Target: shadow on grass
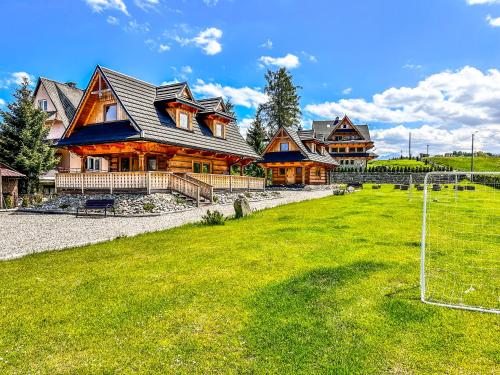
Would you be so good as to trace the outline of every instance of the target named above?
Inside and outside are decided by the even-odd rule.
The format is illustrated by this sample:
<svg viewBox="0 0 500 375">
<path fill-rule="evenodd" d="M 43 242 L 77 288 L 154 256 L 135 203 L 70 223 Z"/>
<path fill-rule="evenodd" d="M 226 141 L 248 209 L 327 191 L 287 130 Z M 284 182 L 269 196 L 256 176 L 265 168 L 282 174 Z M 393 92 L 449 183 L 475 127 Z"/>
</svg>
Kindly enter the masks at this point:
<svg viewBox="0 0 500 375">
<path fill-rule="evenodd" d="M 329 372 L 364 372 L 370 355 L 376 350 L 364 341 L 363 327 L 359 326 L 355 316 L 344 316 L 347 307 L 352 301 L 343 288 L 350 286 L 378 271 L 386 268 L 386 264 L 365 261 L 335 268 L 320 268 L 287 280 L 279 284 L 268 287 L 252 298 L 250 323 L 245 332 L 246 339 L 249 349 L 249 359 L 259 371 L 270 373 L 283 373 L 300 372 L 304 373 Z"/>
</svg>

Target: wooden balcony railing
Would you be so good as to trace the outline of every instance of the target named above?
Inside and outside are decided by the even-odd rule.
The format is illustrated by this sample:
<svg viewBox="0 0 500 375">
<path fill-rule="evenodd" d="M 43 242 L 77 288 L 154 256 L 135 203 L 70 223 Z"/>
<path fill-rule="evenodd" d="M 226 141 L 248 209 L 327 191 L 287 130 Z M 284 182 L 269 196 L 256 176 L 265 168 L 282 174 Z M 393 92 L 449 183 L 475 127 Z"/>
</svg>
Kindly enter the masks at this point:
<svg viewBox="0 0 500 375">
<path fill-rule="evenodd" d="M 261 178 L 245 176 L 232 175 L 212 174 L 186 173 L 186 175 L 192 177 L 196 179 L 210 185 L 215 189 L 220 189 L 233 191 L 234 190 L 265 190 L 265 179 Z"/>
</svg>

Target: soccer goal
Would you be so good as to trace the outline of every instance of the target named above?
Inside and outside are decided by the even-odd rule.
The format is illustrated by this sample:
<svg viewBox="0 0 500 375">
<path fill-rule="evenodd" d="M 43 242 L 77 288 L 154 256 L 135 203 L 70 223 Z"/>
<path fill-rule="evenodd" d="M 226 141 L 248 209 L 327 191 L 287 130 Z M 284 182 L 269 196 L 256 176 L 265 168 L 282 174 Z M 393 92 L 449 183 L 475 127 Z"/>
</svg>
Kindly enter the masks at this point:
<svg viewBox="0 0 500 375">
<path fill-rule="evenodd" d="M 421 255 L 421 301 L 442 306 L 486 312 L 500 313 L 500 172 L 431 172 L 426 175 L 424 185 Z"/>
</svg>

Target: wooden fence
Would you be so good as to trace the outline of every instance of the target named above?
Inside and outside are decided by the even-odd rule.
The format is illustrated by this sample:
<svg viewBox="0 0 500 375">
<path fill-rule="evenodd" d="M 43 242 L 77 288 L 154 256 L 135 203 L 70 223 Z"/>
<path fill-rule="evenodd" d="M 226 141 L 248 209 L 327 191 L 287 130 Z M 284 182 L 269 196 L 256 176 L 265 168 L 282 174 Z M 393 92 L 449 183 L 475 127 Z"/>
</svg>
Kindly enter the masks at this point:
<svg viewBox="0 0 500 375">
<path fill-rule="evenodd" d="M 261 178 L 245 176 L 232 175 L 210 174 L 186 173 L 186 175 L 194 178 L 207 184 L 212 186 L 214 189 L 227 190 L 231 191 L 236 190 L 265 190 L 265 179 Z"/>
</svg>

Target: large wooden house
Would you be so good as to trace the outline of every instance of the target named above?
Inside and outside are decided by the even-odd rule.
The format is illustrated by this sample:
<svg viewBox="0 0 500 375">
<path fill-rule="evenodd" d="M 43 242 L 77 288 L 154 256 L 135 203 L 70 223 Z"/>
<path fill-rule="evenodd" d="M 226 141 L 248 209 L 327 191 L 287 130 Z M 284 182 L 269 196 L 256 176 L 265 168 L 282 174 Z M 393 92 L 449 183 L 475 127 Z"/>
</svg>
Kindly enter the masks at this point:
<svg viewBox="0 0 500 375">
<path fill-rule="evenodd" d="M 244 186 L 250 188 L 256 184 L 263 187 L 263 180 L 250 178 L 234 180 L 227 178 L 233 165 L 245 166 L 259 157 L 242 137 L 233 117 L 227 111 L 221 97 L 201 100 L 195 99 L 187 83 L 176 83 L 157 86 L 97 65 L 73 119 L 56 146 L 81 156 L 81 169 L 87 182 L 79 182 L 78 177 L 61 174 L 57 175 L 58 189 L 82 186 L 82 190 L 130 188 L 139 187 L 151 190 L 183 181 L 196 179 L 195 184 L 204 183 L 216 188 Z M 95 165 L 104 159 L 106 166 Z"/>
<path fill-rule="evenodd" d="M 75 84 L 71 82 L 63 83 L 41 77 L 37 81 L 33 96 L 34 104 L 40 109 L 47 113 L 46 126 L 50 128 L 47 141 L 51 143 L 55 143 L 60 139 L 64 132 L 68 127 L 74 115 L 83 94 L 83 90 L 77 88 Z M 81 159 L 75 154 L 63 149 L 58 149 L 56 155 L 59 159 L 59 162 L 55 169 L 48 172 L 40 177 L 40 181 L 42 188 L 45 193 L 50 193 L 54 190 L 55 175 L 57 171 L 79 171 L 81 167 Z"/>
<path fill-rule="evenodd" d="M 314 185 L 327 184 L 329 181 L 329 172 L 339 164 L 328 153 L 327 144 L 315 134 L 314 130 L 299 130 L 281 127 L 274 135 L 265 149 L 262 158 L 258 163 L 266 169 L 266 175 L 271 174 L 272 185 L 291 185 L 295 184 L 304 185 Z"/>
<path fill-rule="evenodd" d="M 374 143 L 371 139 L 368 125 L 364 124 L 355 125 L 346 115 L 342 119 L 336 118 L 335 120 L 319 121 L 313 121 L 312 127 L 316 134 L 324 140 L 331 156 L 338 161 L 341 167 L 348 168 L 364 168 L 369 160 L 376 158 L 376 154 L 370 151 L 374 147 Z"/>
</svg>

